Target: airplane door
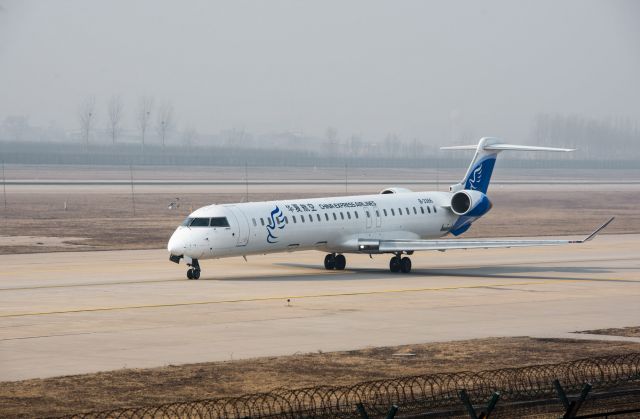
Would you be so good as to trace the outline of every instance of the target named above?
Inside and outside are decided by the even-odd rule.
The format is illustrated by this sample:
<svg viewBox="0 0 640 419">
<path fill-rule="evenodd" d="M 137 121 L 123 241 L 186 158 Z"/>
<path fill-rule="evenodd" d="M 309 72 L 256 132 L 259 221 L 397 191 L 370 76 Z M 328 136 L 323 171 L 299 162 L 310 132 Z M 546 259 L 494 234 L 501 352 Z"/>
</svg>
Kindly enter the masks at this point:
<svg viewBox="0 0 640 419">
<path fill-rule="evenodd" d="M 373 211 L 375 215 L 376 223 L 376 228 L 380 228 L 381 226 L 382 216 L 381 218 L 380 210 L 378 209 L 373 210 Z"/>
<path fill-rule="evenodd" d="M 366 214 L 366 228 L 369 229 L 372 227 L 373 222 L 372 220 L 375 215 L 372 210 L 367 209 L 365 210 Z"/>
<path fill-rule="evenodd" d="M 248 242 L 249 238 L 249 223 L 247 218 L 245 214 L 235 206 L 230 206 L 226 208 L 229 208 L 235 219 L 237 227 L 238 225 L 237 236 L 237 241 L 236 246 L 246 246 Z"/>
</svg>

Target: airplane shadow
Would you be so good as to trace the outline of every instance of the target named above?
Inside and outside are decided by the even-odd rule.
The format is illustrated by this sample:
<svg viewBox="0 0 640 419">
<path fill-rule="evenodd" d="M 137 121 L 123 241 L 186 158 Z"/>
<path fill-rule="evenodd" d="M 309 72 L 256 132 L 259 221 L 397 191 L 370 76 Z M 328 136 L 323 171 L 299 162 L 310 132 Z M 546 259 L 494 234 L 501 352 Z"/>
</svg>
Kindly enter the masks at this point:
<svg viewBox="0 0 640 419">
<path fill-rule="evenodd" d="M 277 263 L 277 266 L 309 269 L 315 273 L 284 275 L 237 277 L 222 279 L 226 282 L 241 281 L 277 282 L 310 281 L 335 281 L 343 279 L 354 280 L 368 280 L 373 277 L 378 278 L 387 277 L 391 279 L 400 279 L 418 276 L 428 277 L 433 276 L 458 277 L 483 279 L 490 278 L 498 279 L 553 280 L 607 282 L 640 282 L 640 280 L 621 280 L 591 277 L 589 275 L 614 273 L 613 269 L 605 268 L 572 266 L 554 267 L 549 267 L 529 265 L 508 266 L 485 266 L 462 268 L 414 268 L 409 275 L 392 273 L 385 269 L 373 268 L 348 268 L 343 272 L 327 272 L 321 264 Z M 628 268 L 614 268 L 624 270 Z"/>
</svg>

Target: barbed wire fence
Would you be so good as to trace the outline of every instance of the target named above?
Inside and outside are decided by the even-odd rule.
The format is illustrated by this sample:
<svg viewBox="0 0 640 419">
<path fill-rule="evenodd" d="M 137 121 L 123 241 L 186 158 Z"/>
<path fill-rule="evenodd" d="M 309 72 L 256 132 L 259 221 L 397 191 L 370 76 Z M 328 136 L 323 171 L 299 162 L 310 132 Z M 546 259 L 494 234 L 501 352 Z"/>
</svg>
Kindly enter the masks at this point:
<svg viewBox="0 0 640 419">
<path fill-rule="evenodd" d="M 463 388 L 474 403 L 484 403 L 493 394 L 499 391 L 500 401 L 493 417 L 515 417 L 511 414 L 523 415 L 525 411 L 547 417 L 554 400 L 556 408 L 562 408 L 553 384 L 557 379 L 567 394 L 579 393 L 586 383 L 590 383 L 598 391 L 614 389 L 627 392 L 595 395 L 592 400 L 620 400 L 616 406 L 640 405 L 640 352 L 628 354 L 591 358 L 560 363 L 474 372 L 439 373 L 365 382 L 350 386 L 319 386 L 292 390 L 279 389 L 266 393 L 251 394 L 245 396 L 172 403 L 162 405 L 75 414 L 66 417 L 75 419 L 148 418 L 190 417 L 205 418 L 263 418 L 267 419 L 284 418 L 359 418 L 357 404 L 363 404 L 370 418 L 385 417 L 391 405 L 399 406 L 401 410 L 397 417 L 440 417 L 437 412 L 448 412 L 446 417 L 466 417 L 460 399 L 460 392 Z M 592 403 L 594 411 L 603 407 Z"/>
</svg>

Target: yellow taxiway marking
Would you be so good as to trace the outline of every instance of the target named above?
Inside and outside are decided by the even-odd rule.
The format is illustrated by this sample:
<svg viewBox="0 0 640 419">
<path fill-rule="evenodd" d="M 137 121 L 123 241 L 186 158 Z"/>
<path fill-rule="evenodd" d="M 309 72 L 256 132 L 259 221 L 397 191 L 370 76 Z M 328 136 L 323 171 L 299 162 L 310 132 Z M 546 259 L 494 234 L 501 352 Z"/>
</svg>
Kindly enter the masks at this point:
<svg viewBox="0 0 640 419">
<path fill-rule="evenodd" d="M 0 318 L 2 318 L 64 314 L 77 313 L 107 311 L 113 311 L 135 309 L 160 308 L 217 304 L 251 302 L 257 302 L 292 299 L 303 299 L 368 295 L 402 293 L 419 292 L 428 292 L 496 287 L 536 285 L 551 283 L 557 283 L 557 280 L 546 280 L 542 281 L 487 284 L 469 285 L 406 289 L 395 289 L 372 291 L 358 291 L 339 293 L 333 293 L 302 295 L 293 295 L 262 297 L 203 301 L 141 305 L 87 308 L 83 308 L 57 311 L 16 313 L 6 314 L 0 314 Z M 562 283 L 580 281 L 579 280 L 563 280 Z"/>
</svg>

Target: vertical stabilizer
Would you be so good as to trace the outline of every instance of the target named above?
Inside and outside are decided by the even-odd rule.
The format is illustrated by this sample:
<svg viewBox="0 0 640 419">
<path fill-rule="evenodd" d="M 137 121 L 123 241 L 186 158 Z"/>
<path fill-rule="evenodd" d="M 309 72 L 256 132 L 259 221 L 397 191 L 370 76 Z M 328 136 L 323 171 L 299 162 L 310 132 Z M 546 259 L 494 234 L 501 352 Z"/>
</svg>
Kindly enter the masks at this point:
<svg viewBox="0 0 640 419">
<path fill-rule="evenodd" d="M 488 189 L 497 156 L 502 151 L 510 150 L 521 151 L 544 151 L 565 152 L 574 151 L 574 149 L 514 145 L 502 143 L 500 139 L 492 137 L 485 137 L 480 139 L 477 145 L 456 146 L 448 147 L 440 147 L 444 150 L 476 150 L 475 154 L 464 177 L 460 183 L 451 186 L 450 191 L 455 192 L 463 189 L 472 190 L 476 190 L 486 194 Z"/>
</svg>

